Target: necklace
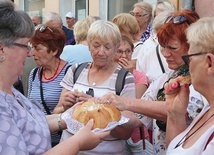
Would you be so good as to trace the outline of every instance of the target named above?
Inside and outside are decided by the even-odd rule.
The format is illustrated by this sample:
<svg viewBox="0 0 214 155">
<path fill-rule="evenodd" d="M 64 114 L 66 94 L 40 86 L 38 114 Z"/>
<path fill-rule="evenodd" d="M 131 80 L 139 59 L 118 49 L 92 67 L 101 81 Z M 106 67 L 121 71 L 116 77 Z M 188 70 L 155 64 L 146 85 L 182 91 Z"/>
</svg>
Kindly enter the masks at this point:
<svg viewBox="0 0 214 155">
<path fill-rule="evenodd" d="M 54 75 L 49 78 L 46 78 L 45 73 L 46 72 L 43 73 L 44 77 L 45 80 L 49 80 L 53 79 L 56 75 L 58 71 L 60 64 L 61 60 L 60 58 L 55 72 Z"/>
<path fill-rule="evenodd" d="M 183 137 L 175 147 L 174 149 L 178 147 L 184 143 L 186 141 L 194 134 L 204 125 L 214 116 L 214 114 L 213 114 L 203 123 L 191 134 L 187 137 L 186 137 L 185 141 L 184 139 L 186 135 Z M 198 122 L 193 126 L 194 127 Z M 202 116 L 201 119 L 199 121 L 203 118 Z"/>
<path fill-rule="evenodd" d="M 93 88 L 96 84 L 96 82 L 92 82 L 92 83 Z"/>
</svg>

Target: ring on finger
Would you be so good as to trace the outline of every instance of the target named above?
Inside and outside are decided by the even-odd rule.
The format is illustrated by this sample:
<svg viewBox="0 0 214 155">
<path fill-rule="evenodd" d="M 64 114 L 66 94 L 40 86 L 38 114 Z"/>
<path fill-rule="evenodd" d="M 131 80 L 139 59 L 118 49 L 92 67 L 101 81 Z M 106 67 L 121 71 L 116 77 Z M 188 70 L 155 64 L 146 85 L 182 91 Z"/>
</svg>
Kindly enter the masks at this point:
<svg viewBox="0 0 214 155">
<path fill-rule="evenodd" d="M 111 102 L 108 100 L 106 100 L 106 103 L 109 104 Z"/>
</svg>

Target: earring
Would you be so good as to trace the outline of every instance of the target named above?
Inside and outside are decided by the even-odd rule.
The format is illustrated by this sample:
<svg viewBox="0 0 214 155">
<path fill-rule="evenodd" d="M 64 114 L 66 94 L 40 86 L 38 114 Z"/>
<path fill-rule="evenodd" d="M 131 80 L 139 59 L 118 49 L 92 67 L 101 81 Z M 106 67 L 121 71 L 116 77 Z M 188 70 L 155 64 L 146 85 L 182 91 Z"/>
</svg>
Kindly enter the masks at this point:
<svg viewBox="0 0 214 155">
<path fill-rule="evenodd" d="M 0 62 L 3 62 L 5 60 L 5 56 L 1 56 L 0 58 Z"/>
</svg>

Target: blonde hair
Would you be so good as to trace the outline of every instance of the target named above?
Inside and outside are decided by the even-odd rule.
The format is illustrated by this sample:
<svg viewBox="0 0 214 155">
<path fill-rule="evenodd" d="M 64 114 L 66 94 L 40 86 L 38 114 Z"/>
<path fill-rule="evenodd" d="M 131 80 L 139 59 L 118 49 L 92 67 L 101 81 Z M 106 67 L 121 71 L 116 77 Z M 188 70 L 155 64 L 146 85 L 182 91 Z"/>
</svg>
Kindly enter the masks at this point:
<svg viewBox="0 0 214 155">
<path fill-rule="evenodd" d="M 201 52 L 205 52 L 214 51 L 214 17 L 205 17 L 200 19 L 196 22 L 191 24 L 187 29 L 187 37 L 188 43 L 199 48 L 200 51 L 201 49 Z"/>
<path fill-rule="evenodd" d="M 99 38 L 101 41 L 106 42 L 110 42 L 114 44 L 116 46 L 114 47 L 119 47 L 120 43 L 122 39 L 121 38 L 121 34 L 119 28 L 113 23 L 109 21 L 99 20 L 98 20 L 93 23 L 92 24 L 89 29 L 88 32 L 87 40 L 89 45 L 90 45 L 91 41 L 95 39 L 95 38 Z"/>
<path fill-rule="evenodd" d="M 90 27 L 93 22 L 97 20 L 96 19 L 90 16 L 89 16 L 84 19 L 80 20 L 75 23 L 73 31 L 74 31 L 75 40 L 77 44 L 81 41 L 86 41 L 87 39 L 87 34 Z"/>
<path fill-rule="evenodd" d="M 126 34 L 131 34 L 134 38 L 134 35 L 138 34 L 138 33 L 140 30 L 140 28 L 136 19 L 131 14 L 127 13 L 121 13 L 117 15 L 112 19 L 112 22 L 116 24 L 120 30 L 120 32 Z"/>
<path fill-rule="evenodd" d="M 149 18 L 148 23 L 150 23 L 152 18 L 152 5 L 146 2 L 139 2 L 134 4 L 134 8 L 137 7 L 141 8 L 143 11 L 144 9 Z"/>
</svg>

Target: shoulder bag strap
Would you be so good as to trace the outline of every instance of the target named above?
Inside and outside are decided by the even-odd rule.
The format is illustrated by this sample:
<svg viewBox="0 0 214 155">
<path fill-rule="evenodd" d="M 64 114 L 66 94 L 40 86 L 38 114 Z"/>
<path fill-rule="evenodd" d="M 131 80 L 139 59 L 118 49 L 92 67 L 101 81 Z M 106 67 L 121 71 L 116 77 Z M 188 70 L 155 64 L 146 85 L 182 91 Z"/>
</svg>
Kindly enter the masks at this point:
<svg viewBox="0 0 214 155">
<path fill-rule="evenodd" d="M 165 70 L 162 63 L 159 52 L 159 45 L 157 45 L 156 48 L 156 52 L 160 66 L 163 73 L 165 73 Z"/>
<path fill-rule="evenodd" d="M 44 100 L 43 92 L 42 83 L 42 78 L 43 68 L 41 68 L 40 75 L 40 93 L 42 104 L 43 105 L 45 110 L 47 113 L 48 114 L 50 115 L 51 113 L 49 109 Z"/>
</svg>

